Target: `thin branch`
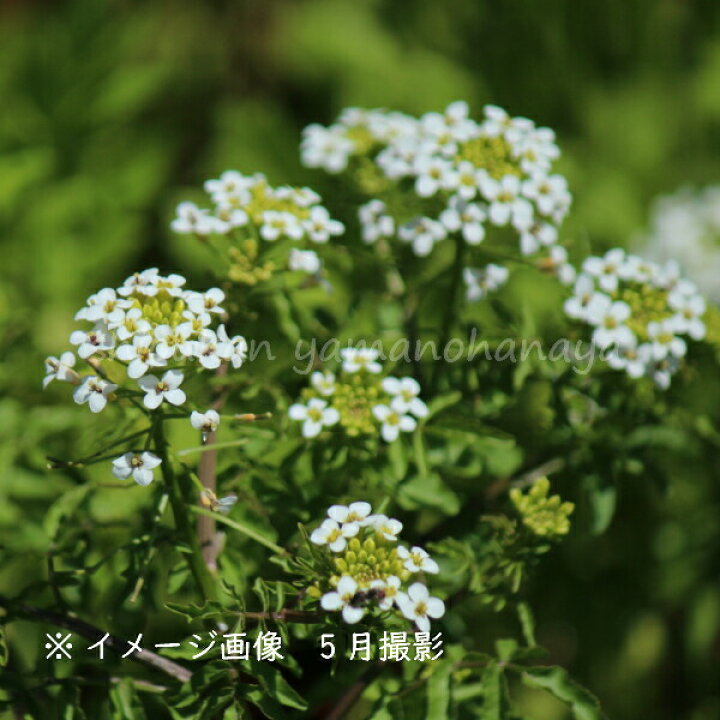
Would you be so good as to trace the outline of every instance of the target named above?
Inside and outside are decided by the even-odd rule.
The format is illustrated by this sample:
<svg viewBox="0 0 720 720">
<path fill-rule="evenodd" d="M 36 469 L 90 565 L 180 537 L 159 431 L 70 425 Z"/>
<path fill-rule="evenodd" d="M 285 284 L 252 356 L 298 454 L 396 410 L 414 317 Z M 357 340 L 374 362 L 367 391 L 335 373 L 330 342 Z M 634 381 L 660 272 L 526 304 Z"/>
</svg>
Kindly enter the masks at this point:
<svg viewBox="0 0 720 720">
<path fill-rule="evenodd" d="M 295 610 L 284 608 L 278 611 L 259 612 L 247 611 L 239 611 L 231 613 L 248 619 L 267 620 L 274 620 L 280 622 L 306 624 L 314 624 L 323 622 L 327 616 L 326 613 L 318 612 Z"/>
<path fill-rule="evenodd" d="M 238 447 L 247 443 L 249 439 L 243 438 L 217 443 L 209 441 L 214 438 L 215 433 L 208 433 L 208 442 L 209 443 L 184 449 L 175 452 L 176 457 L 183 457 L 192 454 L 199 453 L 205 456 L 211 456 L 216 459 L 217 450 L 232 447 Z M 201 464 L 199 470 L 199 476 L 203 471 L 203 458 L 201 458 Z M 203 483 L 204 487 L 210 487 L 204 483 Z M 211 486 L 211 490 L 215 491 Z"/>
<path fill-rule="evenodd" d="M 385 663 L 380 663 L 370 667 L 357 681 L 347 688 L 347 689 L 325 717 L 325 720 L 341 720 L 346 717 L 352 708 L 359 699 L 370 684 L 379 676 L 383 669 Z"/>
<path fill-rule="evenodd" d="M 198 538 L 204 563 L 213 574 L 217 569 L 217 558 L 220 548 L 215 519 L 207 516 L 201 516 L 198 520 L 197 528 Z M 203 437 L 203 447 L 199 464 L 198 473 L 201 485 L 215 495 L 217 487 L 216 475 L 217 471 L 217 453 L 216 432 L 214 431 Z M 227 389 L 223 387 L 213 402 L 212 408 L 218 412 L 222 410 L 227 398 Z M 222 363 L 215 373 L 219 378 L 226 377 L 228 370 L 228 363 Z"/>
<path fill-rule="evenodd" d="M 190 510 L 196 514 L 208 516 L 214 518 L 215 520 L 235 529 L 268 548 L 277 554 L 282 556 L 288 554 L 286 550 L 263 536 L 252 529 L 245 526 L 218 513 L 196 506 L 190 506 Z"/>
<path fill-rule="evenodd" d="M 100 629 L 80 619 L 21 603 L 17 608 L 13 608 L 10 602 L 0 595 L 0 606 L 16 610 L 19 615 L 28 619 L 47 623 L 73 632 L 94 642 L 101 640 L 107 634 Z M 192 676 L 191 671 L 176 663 L 151 651 L 144 649 L 139 653 L 134 653 L 129 656 L 132 660 L 156 669 L 174 678 L 183 683 L 188 682 Z M 110 634 L 105 642 L 106 646 L 119 652 L 127 649 L 128 641 Z"/>
</svg>

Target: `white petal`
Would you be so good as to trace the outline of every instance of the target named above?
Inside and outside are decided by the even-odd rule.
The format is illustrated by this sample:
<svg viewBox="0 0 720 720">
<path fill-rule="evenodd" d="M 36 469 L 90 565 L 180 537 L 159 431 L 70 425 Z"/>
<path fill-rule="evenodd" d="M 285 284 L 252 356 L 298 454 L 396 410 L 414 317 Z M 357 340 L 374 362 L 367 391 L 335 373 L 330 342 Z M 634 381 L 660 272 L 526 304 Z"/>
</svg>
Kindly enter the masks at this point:
<svg viewBox="0 0 720 720">
<path fill-rule="evenodd" d="M 177 389 L 172 389 L 164 393 L 165 399 L 171 404 L 177 406 L 182 405 L 186 400 L 186 394 L 182 389 L 176 388 Z"/>
<path fill-rule="evenodd" d="M 355 624 L 361 620 L 365 612 L 363 608 L 350 606 L 343 607 L 342 616 L 344 621 L 349 624 Z"/>
<path fill-rule="evenodd" d="M 339 580 L 337 586 L 337 590 L 341 596 L 354 595 L 357 591 L 358 586 L 356 581 L 351 577 L 347 575 L 343 575 Z"/>
<path fill-rule="evenodd" d="M 154 392 L 150 392 L 145 395 L 143 402 L 148 409 L 157 409 L 162 402 L 162 395 Z"/>
<path fill-rule="evenodd" d="M 89 397 L 88 404 L 90 409 L 93 413 L 97 413 L 102 411 L 106 405 L 107 401 L 106 397 L 101 394 L 96 392 L 92 392 Z"/>
<path fill-rule="evenodd" d="M 397 425 L 384 424 L 381 431 L 383 439 L 387 442 L 394 442 L 397 438 L 399 434 L 399 426 Z"/>
<path fill-rule="evenodd" d="M 413 583 L 408 589 L 408 595 L 415 603 L 428 600 L 429 594 L 427 587 L 421 583 Z"/>
<path fill-rule="evenodd" d="M 328 508 L 327 514 L 330 518 L 339 523 L 344 523 L 349 513 L 349 510 L 347 506 L 339 505 L 333 505 Z"/>
<path fill-rule="evenodd" d="M 147 392 L 153 391 L 159 382 L 157 376 L 151 374 L 143 377 L 138 380 L 138 384 L 141 389 Z"/>
<path fill-rule="evenodd" d="M 141 467 L 134 470 L 132 474 L 134 479 L 139 485 L 144 486 L 148 486 L 153 480 L 153 475 L 152 470 L 142 467 Z"/>
<path fill-rule="evenodd" d="M 340 609 L 343 604 L 339 593 L 335 592 L 331 592 L 322 596 L 320 603 L 322 608 L 329 611 L 336 611 Z"/>
<path fill-rule="evenodd" d="M 160 465 L 162 461 L 158 456 L 152 453 L 146 451 L 142 453 L 141 457 L 144 467 L 152 469 Z"/>
<path fill-rule="evenodd" d="M 445 606 L 443 601 L 438 598 L 432 597 L 426 601 L 427 615 L 433 618 L 439 618 L 443 616 L 445 612 Z"/>
<path fill-rule="evenodd" d="M 288 413 L 289 417 L 294 420 L 305 420 L 307 416 L 307 408 L 301 404 L 297 403 L 290 406 Z"/>
<path fill-rule="evenodd" d="M 316 437 L 321 432 L 323 427 L 322 423 L 315 422 L 307 418 L 303 424 L 302 431 L 303 437 L 309 438 Z"/>
<path fill-rule="evenodd" d="M 162 379 L 164 383 L 168 385 L 172 390 L 179 387 L 183 380 L 184 376 L 182 372 L 178 370 L 170 370 L 165 372 Z"/>
</svg>

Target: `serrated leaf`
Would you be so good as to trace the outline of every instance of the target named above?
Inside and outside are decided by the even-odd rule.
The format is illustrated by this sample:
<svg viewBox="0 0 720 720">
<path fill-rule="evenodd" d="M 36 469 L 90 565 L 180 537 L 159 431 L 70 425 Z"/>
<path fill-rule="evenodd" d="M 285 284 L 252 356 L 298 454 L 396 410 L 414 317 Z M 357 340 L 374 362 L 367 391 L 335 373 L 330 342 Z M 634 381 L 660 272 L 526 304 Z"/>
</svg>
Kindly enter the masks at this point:
<svg viewBox="0 0 720 720">
<path fill-rule="evenodd" d="M 569 677 L 567 671 L 563 668 L 555 666 L 544 666 L 524 669 L 521 675 L 523 682 L 530 687 L 540 688 L 545 690 L 558 699 L 568 704 L 576 720 L 603 720 L 604 716 L 601 711 L 599 702 L 591 693 Z"/>
<path fill-rule="evenodd" d="M 251 660 L 251 672 L 259 681 L 261 686 L 271 698 L 284 706 L 300 710 L 305 710 L 308 706 L 306 701 L 302 697 L 284 678 L 279 668 L 275 666 L 271 663 L 259 661 L 254 656 Z"/>
</svg>

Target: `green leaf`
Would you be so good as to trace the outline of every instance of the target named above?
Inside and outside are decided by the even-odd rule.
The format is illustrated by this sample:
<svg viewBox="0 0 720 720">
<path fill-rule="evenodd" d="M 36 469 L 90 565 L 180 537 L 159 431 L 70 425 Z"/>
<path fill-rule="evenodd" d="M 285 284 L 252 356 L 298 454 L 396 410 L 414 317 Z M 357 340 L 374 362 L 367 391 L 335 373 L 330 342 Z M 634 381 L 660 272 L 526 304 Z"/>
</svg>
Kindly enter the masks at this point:
<svg viewBox="0 0 720 720">
<path fill-rule="evenodd" d="M 4 626 L 0 626 L 0 667 L 4 667 L 7 665 L 9 657 L 8 649 L 6 639 Z"/>
<path fill-rule="evenodd" d="M 537 645 L 535 637 L 535 624 L 532 611 L 529 605 L 524 602 L 520 602 L 517 607 L 517 611 L 523 634 L 523 636 L 528 647 L 534 647 Z"/>
<path fill-rule="evenodd" d="M 505 682 L 503 674 L 503 668 L 499 666 L 497 662 L 491 662 L 484 671 L 482 676 L 483 698 L 483 703 L 482 708 L 478 717 L 482 720 L 503 720 L 506 706 L 506 695 Z"/>
<path fill-rule="evenodd" d="M 588 495 L 592 519 L 591 522 L 591 529 L 594 535 L 599 535 L 605 532 L 609 526 L 615 513 L 617 497 L 617 489 L 613 486 L 601 486 L 601 480 L 597 476 L 593 475 L 586 478 L 584 483 L 588 490 Z"/>
<path fill-rule="evenodd" d="M 555 666 L 543 666 L 523 669 L 521 676 L 524 683 L 530 687 L 540 688 L 545 690 L 561 701 L 569 704 L 574 716 L 578 720 L 600 720 L 604 719 L 598 700 L 587 690 L 571 679 L 565 669 Z"/>
<path fill-rule="evenodd" d="M 442 512 L 451 516 L 457 514 L 460 508 L 460 500 L 456 493 L 445 484 L 439 475 L 431 473 L 424 476 L 417 476 L 406 482 L 398 490 L 398 502 L 404 509 L 413 510 L 427 508 Z"/>
<path fill-rule="evenodd" d="M 307 703 L 285 679 L 282 674 L 279 668 L 270 663 L 263 661 L 258 661 L 254 656 L 251 660 L 251 672 L 259 681 L 261 686 L 269 697 L 284 706 L 300 710 L 304 710 L 308 707 Z"/>
<path fill-rule="evenodd" d="M 434 720 L 438 718 L 447 718 L 449 714 L 451 695 L 451 675 L 453 668 L 453 664 L 449 662 L 444 663 L 433 672 L 427 682 L 427 720 Z"/>
</svg>

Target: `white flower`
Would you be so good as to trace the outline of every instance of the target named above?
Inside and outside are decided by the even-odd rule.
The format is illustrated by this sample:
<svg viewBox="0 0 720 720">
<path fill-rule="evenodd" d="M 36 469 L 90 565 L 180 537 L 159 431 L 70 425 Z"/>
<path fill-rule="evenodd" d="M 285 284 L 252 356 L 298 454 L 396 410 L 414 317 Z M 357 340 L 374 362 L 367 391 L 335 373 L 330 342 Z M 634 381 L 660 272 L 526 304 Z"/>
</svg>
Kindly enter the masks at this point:
<svg viewBox="0 0 720 720">
<path fill-rule="evenodd" d="M 412 432 L 415 428 L 417 424 L 416 420 L 410 415 L 405 414 L 407 411 L 407 406 L 401 398 L 397 397 L 391 401 L 390 406 L 382 404 L 377 405 L 372 408 L 373 415 L 381 422 L 381 435 L 386 442 L 392 442 L 396 440 L 400 432 Z"/>
<path fill-rule="evenodd" d="M 359 526 L 363 526 L 366 520 L 370 515 L 372 509 L 369 503 L 363 501 L 359 501 L 350 504 L 349 506 L 339 505 L 332 505 L 328 510 L 328 516 L 337 523 L 344 524 L 355 524 Z"/>
<path fill-rule="evenodd" d="M 117 337 L 120 341 L 125 341 L 137 334 L 147 334 L 151 329 L 151 325 L 143 316 L 140 308 L 132 308 L 124 312 L 120 310 L 109 326 L 115 330 Z"/>
<path fill-rule="evenodd" d="M 311 208 L 309 218 L 302 221 L 302 225 L 305 229 L 310 240 L 316 243 L 326 243 L 331 236 L 341 235 L 345 229 L 344 225 L 340 222 L 331 218 L 327 209 L 321 206 L 315 206 Z"/>
<path fill-rule="evenodd" d="M 178 274 L 171 274 L 167 276 L 157 276 L 156 279 L 155 284 L 158 290 L 163 290 L 173 297 L 179 297 L 183 295 L 183 287 L 186 282 L 186 278 Z"/>
<path fill-rule="evenodd" d="M 505 267 L 490 263 L 483 269 L 471 268 L 467 267 L 463 269 L 463 279 L 466 286 L 466 297 L 468 301 L 474 302 L 486 296 L 488 293 L 496 290 L 506 282 L 509 276 L 509 270 Z"/>
<path fill-rule="evenodd" d="M 612 345 L 628 345 L 633 342 L 634 334 L 624 323 L 630 317 L 631 311 L 630 306 L 622 301 L 613 301 L 606 295 L 598 293 L 590 300 L 587 309 L 587 321 L 596 327 L 593 336 L 593 341 L 599 348 L 606 348 Z"/>
<path fill-rule="evenodd" d="M 569 195 L 566 179 L 559 175 L 548 176 L 543 173 L 537 173 L 521 185 L 524 196 L 534 201 L 541 214 L 551 216 L 557 207 L 562 206 L 569 203 Z"/>
<path fill-rule="evenodd" d="M 623 370 L 632 378 L 636 379 L 642 377 L 647 371 L 648 367 L 652 361 L 652 345 L 648 343 L 638 345 L 633 337 L 633 341 L 627 344 L 613 346 L 607 356 L 606 360 L 609 366 L 617 370 Z"/>
<path fill-rule="evenodd" d="M 200 333 L 198 340 L 193 342 L 193 355 L 198 358 L 201 365 L 207 369 L 217 369 L 220 365 L 222 360 L 229 360 L 233 353 L 233 345 L 229 342 L 224 342 L 220 340 L 214 331 L 207 328 Z"/>
<path fill-rule="evenodd" d="M 116 358 L 124 362 L 129 363 L 127 372 L 129 377 L 135 379 L 141 377 L 148 371 L 150 367 L 160 367 L 166 365 L 166 361 L 155 353 L 152 348 L 153 340 L 150 335 L 136 335 L 133 339 L 132 344 L 127 344 L 119 346 L 116 351 Z"/>
<path fill-rule="evenodd" d="M 246 358 L 248 349 L 247 342 L 243 336 L 237 335 L 230 337 L 227 333 L 224 324 L 220 324 L 217 330 L 217 338 L 222 344 L 230 346 L 230 353 L 227 358 L 235 369 L 240 368 Z"/>
<path fill-rule="evenodd" d="M 218 287 L 208 289 L 205 293 L 193 293 L 188 296 L 186 300 L 189 310 L 196 315 L 200 315 L 204 313 L 208 313 L 223 314 L 224 310 L 221 305 L 225 298 L 225 293 Z"/>
<path fill-rule="evenodd" d="M 420 257 L 425 257 L 431 252 L 435 244 L 446 237 L 446 230 L 440 222 L 427 217 L 419 217 L 401 226 L 398 231 L 398 237 L 405 242 L 411 243 L 414 253 Z"/>
<path fill-rule="evenodd" d="M 116 291 L 110 288 L 104 288 L 95 294 L 90 296 L 87 301 L 87 306 L 78 311 L 75 316 L 75 320 L 87 320 L 91 322 L 103 321 L 107 323 L 112 324 L 122 317 L 122 311 L 129 302 L 117 297 Z"/>
<path fill-rule="evenodd" d="M 118 289 L 117 293 L 123 296 L 128 296 L 137 293 L 149 296 L 154 296 L 157 292 L 157 284 L 159 273 L 158 268 L 149 268 L 141 272 L 137 272 L 125 279 L 123 286 Z"/>
<path fill-rule="evenodd" d="M 186 393 L 179 387 L 185 377 L 182 372 L 178 370 L 167 370 L 160 379 L 153 375 L 148 375 L 139 379 L 138 383 L 140 387 L 146 394 L 142 401 L 146 407 L 153 410 L 158 408 L 164 400 L 173 405 L 178 406 L 183 404 L 186 399 Z"/>
<path fill-rule="evenodd" d="M 523 255 L 529 255 L 538 251 L 541 247 L 554 245 L 557 241 L 558 237 L 558 230 L 556 226 L 549 223 L 540 221 L 542 222 L 532 222 L 528 225 L 517 227 L 520 231 L 520 247 Z"/>
<path fill-rule="evenodd" d="M 353 373 L 365 370 L 372 374 L 379 374 L 382 370 L 382 365 L 376 360 L 379 356 L 379 350 L 372 348 L 343 348 L 340 352 L 343 362 L 342 368 L 344 372 Z"/>
<path fill-rule="evenodd" d="M 398 597 L 402 594 L 400 591 L 401 581 L 398 577 L 393 575 L 388 577 L 383 580 L 376 580 L 372 582 L 370 587 L 377 592 L 379 597 L 378 606 L 383 610 L 390 610 L 397 601 Z"/>
<path fill-rule="evenodd" d="M 347 547 L 347 539 L 353 537 L 358 534 L 360 527 L 358 523 L 352 522 L 340 525 L 335 519 L 328 518 L 317 528 L 312 533 L 310 537 L 312 543 L 319 545 L 327 545 L 332 552 L 342 552 Z"/>
<path fill-rule="evenodd" d="M 451 197 L 448 206 L 439 216 L 440 221 L 448 231 L 453 232 L 461 230 L 463 237 L 468 244 L 475 245 L 481 243 L 485 236 L 485 229 L 483 225 L 487 215 L 484 209 L 476 203 L 469 203 L 458 197 Z"/>
<path fill-rule="evenodd" d="M 566 248 L 559 246 L 554 246 L 550 248 L 548 257 L 540 261 L 540 266 L 552 273 L 565 285 L 570 285 L 576 280 L 576 270 L 571 264 L 567 262 L 568 256 Z"/>
<path fill-rule="evenodd" d="M 281 237 L 287 237 L 297 240 L 301 239 L 305 231 L 298 217 L 291 213 L 283 211 L 278 211 L 268 210 L 263 212 L 262 217 L 262 225 L 260 229 L 260 234 L 262 238 L 268 241 L 275 241 Z"/>
<path fill-rule="evenodd" d="M 168 360 L 172 358 L 179 352 L 181 355 L 188 356 L 192 355 L 194 348 L 193 344 L 189 340 L 191 332 L 188 324 L 184 323 L 173 328 L 165 324 L 157 326 L 154 331 L 157 342 L 155 349 L 156 354 L 164 360 Z"/>
<path fill-rule="evenodd" d="M 107 403 L 108 396 L 114 392 L 118 386 L 95 376 L 87 376 L 75 390 L 73 394 L 74 401 L 78 404 L 83 404 L 87 402 L 90 409 L 93 413 L 97 413 L 103 410 Z"/>
<path fill-rule="evenodd" d="M 87 359 L 97 352 L 109 350 L 113 348 L 115 344 L 114 339 L 107 326 L 104 322 L 99 322 L 93 329 L 88 332 L 78 330 L 73 332 L 70 336 L 70 343 L 78 346 L 77 353 L 80 358 Z"/>
<path fill-rule="evenodd" d="M 228 233 L 234 228 L 246 226 L 250 221 L 248 214 L 243 210 L 235 207 L 231 204 L 226 204 L 222 203 L 216 207 L 214 220 L 215 232 L 222 233 Z M 236 202 L 233 198 L 228 198 L 231 203 Z"/>
<path fill-rule="evenodd" d="M 395 231 L 395 224 L 394 220 L 390 215 L 386 214 L 386 205 L 381 200 L 375 199 L 363 205 L 358 210 L 358 217 L 362 226 L 362 237 L 364 242 L 370 244 L 376 242 L 379 238 L 392 237 Z"/>
<path fill-rule="evenodd" d="M 183 337 L 189 337 L 200 334 L 205 328 L 211 324 L 212 320 L 212 316 L 207 312 L 202 312 L 197 315 L 189 310 L 184 310 L 181 316 L 187 320 L 178 325 L 179 331 Z M 192 354 L 192 344 L 183 344 L 183 349 L 190 349 L 190 354 Z"/>
<path fill-rule="evenodd" d="M 196 411 L 191 412 L 190 420 L 192 427 L 199 430 L 205 434 L 213 432 L 217 429 L 220 423 L 220 417 L 217 411 L 213 409 L 210 409 L 203 413 Z"/>
<path fill-rule="evenodd" d="M 235 170 L 228 170 L 223 172 L 218 179 L 210 179 L 204 182 L 204 187 L 205 191 L 210 194 L 214 202 L 223 202 L 229 197 L 245 197 L 249 200 L 246 192 L 255 184 L 255 177 L 247 177 Z"/>
<path fill-rule="evenodd" d="M 398 400 L 397 407 L 402 407 L 402 412 L 409 412 L 419 418 L 425 417 L 428 413 L 427 405 L 418 397 L 421 390 L 419 383 L 413 377 L 405 377 L 401 379 L 393 377 L 385 377 L 382 382 L 382 389 L 394 398 Z"/>
<path fill-rule="evenodd" d="M 459 198 L 465 201 L 469 201 L 473 199 L 477 193 L 481 177 L 485 174 L 469 161 L 462 161 L 452 171 L 446 174 L 444 189 L 455 192 Z"/>
<path fill-rule="evenodd" d="M 625 251 L 621 249 L 617 248 L 607 252 L 604 257 L 590 257 L 585 260 L 582 267 L 583 271 L 594 277 L 598 278 L 599 287 L 607 292 L 613 292 L 617 291 L 619 275 L 623 267 L 625 260 Z"/>
<path fill-rule="evenodd" d="M 417 176 L 415 183 L 415 190 L 418 195 L 422 197 L 429 197 L 435 194 L 447 184 L 448 180 L 448 175 L 451 170 L 451 164 L 446 160 L 434 157 L 421 157 L 416 160 L 414 169 Z"/>
<path fill-rule="evenodd" d="M 386 540 L 392 542 L 396 542 L 398 534 L 402 531 L 403 525 L 399 520 L 388 517 L 382 514 L 368 516 L 365 521 L 364 525 L 372 527 L 375 532 Z"/>
<path fill-rule="evenodd" d="M 312 124 L 304 129 L 301 147 L 302 163 L 308 167 L 317 167 L 325 169 L 328 173 L 339 173 L 347 167 L 349 156 L 353 153 L 355 146 L 354 142 L 345 136 L 345 129 L 340 126 L 334 126 L 330 128 L 325 128 L 317 124 Z"/>
<path fill-rule="evenodd" d="M 304 251 L 293 247 L 290 251 L 288 265 L 289 269 L 293 271 L 299 271 L 311 274 L 315 274 L 320 270 L 321 264 L 320 258 L 314 251 L 308 250 Z"/>
<path fill-rule="evenodd" d="M 202 209 L 192 202 L 183 202 L 178 205 L 176 211 L 176 217 L 171 223 L 171 229 L 175 232 L 181 234 L 189 234 L 191 233 L 203 236 L 210 234 L 216 231 L 216 226 L 214 218 L 210 215 L 210 211 L 206 209 Z"/>
<path fill-rule="evenodd" d="M 488 104 L 484 108 L 484 112 L 486 119 L 483 124 L 483 129 L 484 133 L 492 137 L 503 135 L 512 127 L 513 120 L 505 110 L 495 105 Z"/>
<path fill-rule="evenodd" d="M 354 624 L 360 621 L 365 612 L 363 608 L 350 605 L 358 590 L 357 582 L 350 576 L 345 575 L 340 578 L 336 587 L 336 591 L 328 593 L 322 596 L 320 603 L 323 609 L 330 611 L 342 610 L 342 616 L 344 621 L 349 624 Z"/>
<path fill-rule="evenodd" d="M 288 412 L 289 416 L 292 420 L 303 421 L 302 432 L 303 436 L 307 438 L 315 437 L 322 431 L 323 427 L 328 427 L 336 424 L 340 418 L 339 412 L 335 408 L 327 407 L 326 401 L 316 398 L 311 398 L 306 405 L 298 403 L 291 405 Z"/>
<path fill-rule="evenodd" d="M 445 608 L 442 600 L 430 596 L 427 587 L 421 583 L 414 583 L 409 587 L 407 595 L 403 594 L 399 595 L 397 599 L 398 606 L 405 617 L 410 620 L 414 621 L 419 630 L 423 632 L 430 632 L 430 618 L 436 619 L 444 616 Z"/>
<path fill-rule="evenodd" d="M 565 313 L 570 317 L 576 319 L 587 319 L 587 309 L 592 300 L 595 295 L 595 284 L 593 278 L 588 275 L 582 274 L 576 279 L 573 296 L 567 299 L 564 304 Z"/>
<path fill-rule="evenodd" d="M 532 207 L 528 201 L 520 197 L 521 187 L 520 179 L 514 175 L 505 175 L 499 181 L 486 176 L 481 179 L 481 189 L 483 196 L 490 202 L 489 213 L 489 219 L 495 225 L 502 226 L 506 225 L 517 215 L 527 216 L 532 214 Z"/>
<path fill-rule="evenodd" d="M 120 479 L 126 479 L 131 476 L 140 486 L 147 486 L 154 480 L 153 469 L 161 464 L 161 459 L 152 453 L 146 451 L 139 454 L 128 452 L 112 461 L 112 472 L 114 476 Z"/>
<path fill-rule="evenodd" d="M 650 322 L 647 326 L 647 330 L 648 336 L 652 342 L 652 353 L 654 360 L 661 361 L 669 357 L 679 358 L 684 356 L 687 350 L 687 346 L 684 340 L 676 335 L 678 328 L 676 318 L 670 318 L 659 322 Z"/>
<path fill-rule="evenodd" d="M 706 303 L 704 299 L 701 295 L 692 295 L 688 296 L 681 292 L 674 290 L 668 295 L 668 303 L 671 308 L 677 312 L 674 319 L 677 332 L 686 333 L 695 340 L 702 340 L 706 334 L 706 328 L 705 324 L 701 319 L 706 310 Z"/>
<path fill-rule="evenodd" d="M 59 359 L 53 356 L 49 356 L 45 361 L 46 376 L 43 380 L 43 388 L 46 388 L 52 380 L 68 382 L 75 384 L 79 381 L 79 374 L 73 369 L 76 359 L 72 352 L 67 351 L 61 355 Z"/>
<path fill-rule="evenodd" d="M 423 549 L 417 546 L 412 547 L 410 551 L 402 545 L 397 548 L 397 554 L 404 561 L 404 567 L 411 572 L 425 572 L 434 574 L 439 572 L 439 567 L 436 561 L 432 560 L 427 552 Z"/>
<path fill-rule="evenodd" d="M 322 396 L 331 396 L 335 391 L 335 383 L 336 379 L 334 373 L 316 371 L 311 374 L 310 383 Z"/>
</svg>

